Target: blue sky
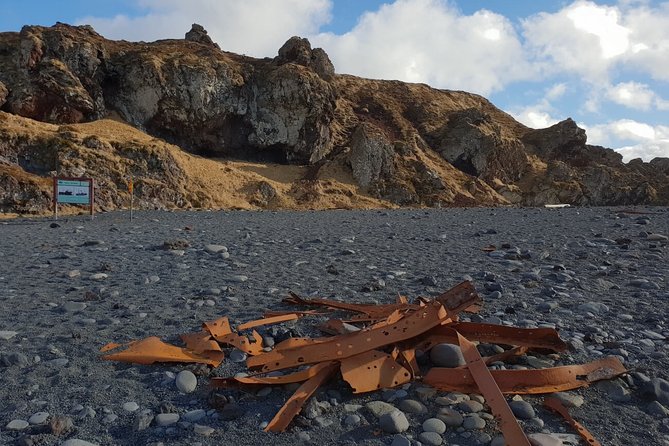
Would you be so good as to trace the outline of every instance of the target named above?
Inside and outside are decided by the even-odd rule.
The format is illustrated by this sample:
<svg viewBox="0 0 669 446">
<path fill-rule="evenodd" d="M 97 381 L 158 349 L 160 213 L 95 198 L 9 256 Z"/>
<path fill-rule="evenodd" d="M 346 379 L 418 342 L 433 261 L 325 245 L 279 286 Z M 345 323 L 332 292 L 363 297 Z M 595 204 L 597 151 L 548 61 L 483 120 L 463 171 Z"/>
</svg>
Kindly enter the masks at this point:
<svg viewBox="0 0 669 446">
<path fill-rule="evenodd" d="M 222 49 L 258 57 L 273 56 L 284 41 L 294 34 L 309 38 L 313 45 L 325 48 L 339 72 L 369 77 L 426 83 L 437 88 L 463 90 L 483 95 L 530 127 L 544 127 L 570 116 L 587 130 L 589 141 L 619 150 L 627 160 L 637 157 L 669 156 L 669 1 L 635 0 L 573 0 L 569 1 L 525 0 L 387 0 L 135 0 L 95 1 L 87 0 L 0 0 L 0 31 L 18 31 L 23 24 L 51 25 L 57 21 L 77 24 L 88 23 L 107 38 L 148 41 L 163 38 L 181 38 L 193 22 L 202 23 Z"/>
</svg>

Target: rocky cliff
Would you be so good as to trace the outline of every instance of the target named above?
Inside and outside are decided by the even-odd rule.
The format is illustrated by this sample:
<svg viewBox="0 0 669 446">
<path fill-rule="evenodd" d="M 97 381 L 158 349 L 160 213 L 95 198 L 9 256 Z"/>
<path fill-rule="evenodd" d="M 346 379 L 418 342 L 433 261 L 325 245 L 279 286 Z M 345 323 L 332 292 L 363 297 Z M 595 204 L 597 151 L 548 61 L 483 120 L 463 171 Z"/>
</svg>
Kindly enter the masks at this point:
<svg viewBox="0 0 669 446">
<path fill-rule="evenodd" d="M 188 207 L 229 206 L 220 190 L 240 197 L 243 207 L 425 206 L 568 203 L 582 205 L 669 204 L 668 160 L 623 164 L 620 156 L 611 150 L 587 145 L 585 132 L 569 119 L 547 129 L 528 129 L 481 97 L 463 92 L 439 90 L 423 85 L 365 79 L 337 74 L 325 51 L 296 36 L 288 40 L 273 59 L 256 59 L 222 51 L 197 24 L 182 39 L 142 43 L 107 40 L 87 26 L 75 27 L 59 23 L 52 27 L 25 26 L 20 33 L 0 33 L 0 208 L 43 211 L 50 201 L 49 175 L 96 175 L 103 204 L 110 209 L 124 205 L 118 191 L 130 175 L 140 180 L 140 203 L 146 206 Z M 198 184 L 179 159 L 188 154 L 250 166 L 252 162 L 265 175 L 232 189 L 215 184 Z M 130 125 L 133 130 L 97 135 L 118 120 Z M 282 171 L 302 172 L 287 182 L 273 181 Z"/>
</svg>

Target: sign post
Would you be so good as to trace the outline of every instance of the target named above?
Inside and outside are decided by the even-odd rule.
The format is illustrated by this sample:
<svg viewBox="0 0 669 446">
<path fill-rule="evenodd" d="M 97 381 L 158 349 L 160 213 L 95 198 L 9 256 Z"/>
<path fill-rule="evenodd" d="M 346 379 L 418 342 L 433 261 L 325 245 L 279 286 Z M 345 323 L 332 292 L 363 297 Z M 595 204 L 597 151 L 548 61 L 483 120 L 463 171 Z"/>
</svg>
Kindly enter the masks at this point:
<svg viewBox="0 0 669 446">
<path fill-rule="evenodd" d="M 128 190 L 130 194 L 130 219 L 132 222 L 133 216 L 133 210 L 134 192 L 133 179 L 131 178 L 128 183 Z"/>
<path fill-rule="evenodd" d="M 77 204 L 85 204 L 89 205 L 91 219 L 93 219 L 94 213 L 94 197 L 95 193 L 94 180 L 91 178 L 65 178 L 53 177 L 54 193 L 54 197 L 53 201 L 55 218 L 58 218 L 58 203 Z"/>
</svg>

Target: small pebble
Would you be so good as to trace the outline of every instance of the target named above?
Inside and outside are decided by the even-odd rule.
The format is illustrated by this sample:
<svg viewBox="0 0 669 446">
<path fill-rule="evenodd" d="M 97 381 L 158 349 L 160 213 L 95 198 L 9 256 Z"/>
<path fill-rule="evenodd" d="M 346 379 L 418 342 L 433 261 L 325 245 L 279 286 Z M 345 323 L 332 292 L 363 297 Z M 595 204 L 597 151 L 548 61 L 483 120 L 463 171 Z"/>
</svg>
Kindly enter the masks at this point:
<svg viewBox="0 0 669 446">
<path fill-rule="evenodd" d="M 197 379 L 195 375 L 191 371 L 187 370 L 183 370 L 177 374 L 175 381 L 176 386 L 181 392 L 186 393 L 192 393 L 196 389 L 197 385 Z"/>
</svg>

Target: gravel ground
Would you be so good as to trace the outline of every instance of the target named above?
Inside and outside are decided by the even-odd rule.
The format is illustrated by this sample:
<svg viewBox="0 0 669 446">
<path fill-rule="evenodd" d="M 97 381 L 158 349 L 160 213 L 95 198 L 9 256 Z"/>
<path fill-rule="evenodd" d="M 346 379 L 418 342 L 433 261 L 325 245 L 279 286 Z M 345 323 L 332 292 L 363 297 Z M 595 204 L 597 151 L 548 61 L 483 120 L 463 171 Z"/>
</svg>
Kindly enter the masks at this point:
<svg viewBox="0 0 669 446">
<path fill-rule="evenodd" d="M 669 326 L 669 208 L 636 208 L 632 214 L 617 208 L 513 209 L 279 212 L 137 212 L 132 222 L 126 212 L 60 219 L 0 221 L 0 444 L 132 445 L 391 444 L 430 444 L 469 445 L 490 444 L 498 433 L 480 396 L 433 393 L 420 384 L 356 396 L 339 380 L 325 387 L 285 434 L 265 434 L 262 429 L 290 394 L 288 389 L 263 390 L 257 395 L 235 392 L 211 394 L 203 366 L 161 364 L 142 366 L 100 360 L 98 348 L 111 341 L 122 342 L 154 335 L 178 344 L 178 334 L 199 330 L 201 322 L 227 315 L 233 323 L 259 318 L 265 309 L 285 309 L 280 301 L 288 292 L 360 302 L 392 303 L 399 292 L 410 297 L 434 296 L 465 279 L 472 279 L 484 300 L 484 310 L 472 319 L 527 327 L 555 326 L 571 347 L 565 354 L 522 358 L 526 366 L 583 363 L 609 354 L 621 357 L 631 373 L 619 379 L 571 392 L 564 398 L 576 405 L 571 412 L 605 445 L 669 445 Z M 539 397 L 523 397 L 531 406 L 514 402 L 514 408 L 527 432 L 573 433 L 563 421 L 541 408 Z M 410 424 L 400 436 L 382 432 L 377 416 L 382 401 L 400 409 Z M 173 377 L 184 369 L 195 372 L 198 387 L 191 393 L 180 392 Z M 229 360 L 211 374 L 225 376 L 244 370 L 243 365 Z M 440 433 L 441 425 L 429 418 L 453 419 L 459 416 L 465 421 Z M 226 411 L 217 411 L 212 404 L 222 396 L 234 399 Z M 309 321 L 288 326 L 293 334 L 309 334 Z M 280 327 L 263 333 L 277 338 L 289 332 Z M 481 249 L 490 244 L 498 248 L 491 254 Z M 561 444 L 578 444 L 567 434 Z"/>
</svg>

